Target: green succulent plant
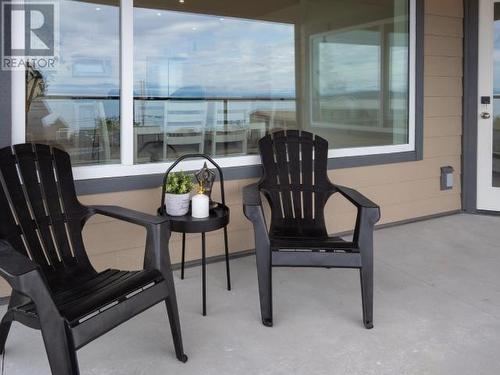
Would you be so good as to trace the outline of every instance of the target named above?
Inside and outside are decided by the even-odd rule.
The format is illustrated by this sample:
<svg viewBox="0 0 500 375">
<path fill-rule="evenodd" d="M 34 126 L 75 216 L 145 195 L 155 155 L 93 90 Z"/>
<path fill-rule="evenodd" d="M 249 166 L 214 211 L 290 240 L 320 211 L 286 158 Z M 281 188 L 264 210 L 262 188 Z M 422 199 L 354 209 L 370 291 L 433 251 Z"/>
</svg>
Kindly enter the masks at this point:
<svg viewBox="0 0 500 375">
<path fill-rule="evenodd" d="M 184 173 L 183 171 L 178 172 L 170 173 L 167 180 L 166 187 L 166 192 L 172 194 L 185 194 L 191 192 L 194 186 L 192 175 Z"/>
</svg>

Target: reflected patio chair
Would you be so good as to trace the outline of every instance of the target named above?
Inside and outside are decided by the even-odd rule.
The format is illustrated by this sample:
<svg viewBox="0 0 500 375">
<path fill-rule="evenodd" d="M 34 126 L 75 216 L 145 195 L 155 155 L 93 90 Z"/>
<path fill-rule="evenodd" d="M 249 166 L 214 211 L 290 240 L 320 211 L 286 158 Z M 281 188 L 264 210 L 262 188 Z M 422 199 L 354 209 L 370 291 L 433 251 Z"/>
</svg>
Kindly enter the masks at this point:
<svg viewBox="0 0 500 375">
<path fill-rule="evenodd" d="M 211 128 L 210 136 L 212 151 L 212 156 L 217 156 L 217 144 L 225 144 L 229 142 L 241 142 L 241 154 L 247 154 L 248 144 L 248 135 L 250 120 L 250 102 L 228 101 L 225 105 L 224 101 L 216 101 L 213 105 L 213 120 Z"/>
<path fill-rule="evenodd" d="M 73 133 L 75 138 L 74 144 L 77 150 L 75 152 L 71 152 L 71 156 L 74 163 L 90 161 L 107 161 L 111 160 L 111 143 L 103 101 L 92 101 L 77 102 L 73 103 L 74 113 Z"/>
<path fill-rule="evenodd" d="M 262 321 L 265 326 L 273 326 L 272 293 L 272 267 L 299 267 L 352 268 L 360 270 L 364 327 L 373 328 L 373 229 L 380 216 L 379 207 L 374 203 L 355 190 L 331 183 L 327 175 L 328 153 L 328 142 L 324 139 L 305 131 L 290 130 L 276 132 L 261 139 L 259 144 L 264 172 L 260 182 L 243 188 L 244 212 L 247 218 L 253 223 L 255 239 L 258 279 Z M 357 208 L 358 213 L 352 241 L 346 241 L 339 237 L 329 236 L 326 228 L 324 209 L 328 199 L 335 193 L 339 193 Z M 261 202 L 260 193 L 264 194 L 271 206 L 271 224 L 268 232 Z"/>
<path fill-rule="evenodd" d="M 146 157 L 140 157 L 139 154 L 149 146 L 156 146 L 160 149 L 159 154 L 161 154 L 163 134 L 163 128 L 165 112 L 164 107 L 165 105 L 163 101 L 155 100 L 134 100 L 134 162 L 148 162 L 152 161 L 152 156 Z M 153 141 L 150 140 L 145 142 L 141 139 L 146 137 L 153 138 Z"/>
<path fill-rule="evenodd" d="M 291 108 L 287 108 L 282 104 L 287 102 L 285 101 L 277 100 L 273 100 L 271 110 L 269 114 L 269 124 L 268 122 L 267 132 L 270 133 L 280 130 L 292 129 L 297 128 L 297 114 L 296 109 L 294 106 Z"/>
<path fill-rule="evenodd" d="M 197 145 L 198 149 L 197 152 L 203 155 L 204 151 L 205 134 L 207 122 L 207 117 L 208 103 L 203 100 L 175 100 L 173 101 L 167 101 L 164 105 L 164 125 L 163 130 L 164 134 L 163 139 L 163 156 L 166 161 L 168 157 L 168 148 L 175 149 L 174 146 Z"/>
</svg>

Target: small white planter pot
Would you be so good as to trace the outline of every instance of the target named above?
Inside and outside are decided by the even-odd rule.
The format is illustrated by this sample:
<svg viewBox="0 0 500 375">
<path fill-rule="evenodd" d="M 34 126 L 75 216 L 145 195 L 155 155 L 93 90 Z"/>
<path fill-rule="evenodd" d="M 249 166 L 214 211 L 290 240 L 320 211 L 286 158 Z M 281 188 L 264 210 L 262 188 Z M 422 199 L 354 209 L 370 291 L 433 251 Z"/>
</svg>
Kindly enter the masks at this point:
<svg viewBox="0 0 500 375">
<path fill-rule="evenodd" d="M 190 197 L 190 193 L 182 194 L 176 194 L 166 193 L 165 197 L 165 201 L 166 211 L 168 215 L 173 216 L 182 216 L 187 214 L 189 210 Z"/>
</svg>

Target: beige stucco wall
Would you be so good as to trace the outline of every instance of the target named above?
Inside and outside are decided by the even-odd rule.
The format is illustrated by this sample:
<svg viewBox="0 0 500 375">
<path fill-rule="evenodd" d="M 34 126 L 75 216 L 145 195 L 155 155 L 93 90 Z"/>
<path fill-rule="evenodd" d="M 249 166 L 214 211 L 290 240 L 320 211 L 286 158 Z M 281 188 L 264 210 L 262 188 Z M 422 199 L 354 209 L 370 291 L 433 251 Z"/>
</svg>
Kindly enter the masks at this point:
<svg viewBox="0 0 500 375">
<path fill-rule="evenodd" d="M 462 90 L 462 27 L 463 7 L 462 0 L 427 0 L 425 22 L 425 51 L 424 160 L 416 162 L 336 170 L 330 172 L 331 179 L 336 183 L 355 187 L 381 206 L 382 218 L 381 223 L 387 223 L 460 209 L 460 177 Z M 85 242 L 93 264 L 100 270 L 110 267 L 133 269 L 141 266 L 144 249 L 145 232 L 142 228 L 103 217 L 94 217 L 87 225 L 84 232 Z M 252 228 L 242 215 L 241 187 L 255 180 L 241 180 L 227 182 L 227 199 L 232 212 L 232 217 L 229 232 L 230 251 L 235 252 L 254 248 Z M 160 188 L 134 191 L 84 196 L 80 200 L 85 204 L 110 204 L 123 206 L 155 214 L 160 197 Z M 356 211 L 348 204 L 335 196 L 327 205 L 327 219 L 329 229 L 332 233 L 352 229 Z M 452 165 L 455 170 L 455 188 L 450 191 L 440 191 L 440 166 Z M 211 256 L 223 253 L 222 231 L 207 235 L 207 254 Z M 187 245 L 187 260 L 197 259 L 200 254 L 200 235 L 189 235 Z M 172 262 L 180 262 L 180 235 L 173 234 L 170 244 Z M 9 289 L 2 284 L 0 293 L 5 295 Z"/>
</svg>

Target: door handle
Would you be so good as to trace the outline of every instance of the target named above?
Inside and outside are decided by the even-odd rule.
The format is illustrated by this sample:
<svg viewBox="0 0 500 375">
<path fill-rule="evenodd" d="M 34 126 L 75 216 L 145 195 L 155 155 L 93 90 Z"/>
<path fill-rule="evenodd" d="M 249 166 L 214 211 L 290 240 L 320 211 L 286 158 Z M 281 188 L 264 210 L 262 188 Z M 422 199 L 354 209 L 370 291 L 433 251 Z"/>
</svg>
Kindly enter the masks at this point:
<svg viewBox="0 0 500 375">
<path fill-rule="evenodd" d="M 490 113 L 486 112 L 482 112 L 480 115 L 481 118 L 484 119 L 490 119 L 491 117 Z"/>
</svg>

